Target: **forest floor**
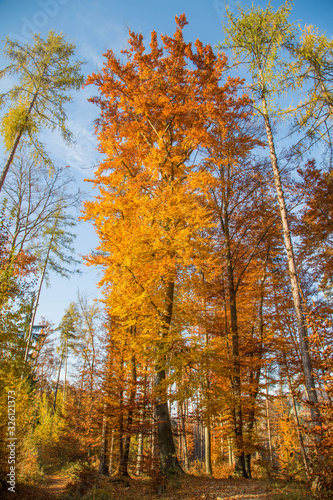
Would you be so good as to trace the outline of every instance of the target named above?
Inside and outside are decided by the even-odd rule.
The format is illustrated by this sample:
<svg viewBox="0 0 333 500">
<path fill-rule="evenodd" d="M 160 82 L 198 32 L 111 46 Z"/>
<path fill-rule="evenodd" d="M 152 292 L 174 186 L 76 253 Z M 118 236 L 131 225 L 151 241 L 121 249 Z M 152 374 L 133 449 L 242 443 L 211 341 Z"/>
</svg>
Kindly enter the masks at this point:
<svg viewBox="0 0 333 500">
<path fill-rule="evenodd" d="M 60 499 L 65 494 L 67 486 L 70 482 L 69 478 L 59 474 L 51 474 L 45 476 L 42 483 L 34 484 L 29 484 L 17 483 L 14 494 L 8 491 L 0 498 L 10 499 L 29 500 Z"/>
<path fill-rule="evenodd" d="M 289 483 L 278 481 L 261 480 L 219 479 L 202 476 L 186 475 L 181 478 L 173 478 L 165 484 L 165 492 L 158 494 L 157 491 L 161 485 L 159 482 L 131 478 L 125 481 L 116 481 L 112 478 L 106 478 L 95 475 L 73 484 L 68 477 L 59 474 L 45 475 L 43 483 L 34 486 L 22 485 L 17 485 L 17 491 L 15 495 L 5 496 L 4 498 L 27 500 L 59 499 L 64 500 L 76 499 L 93 500 L 200 500 L 300 500 L 305 499 L 310 500 L 311 496 L 299 483 Z"/>
</svg>

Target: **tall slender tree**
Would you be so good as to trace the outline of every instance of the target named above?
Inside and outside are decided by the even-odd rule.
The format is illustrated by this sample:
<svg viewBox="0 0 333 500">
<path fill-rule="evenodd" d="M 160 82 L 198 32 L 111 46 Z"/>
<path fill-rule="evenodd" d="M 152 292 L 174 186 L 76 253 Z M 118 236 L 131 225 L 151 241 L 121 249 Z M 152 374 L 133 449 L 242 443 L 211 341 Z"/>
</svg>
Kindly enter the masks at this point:
<svg viewBox="0 0 333 500">
<path fill-rule="evenodd" d="M 1 126 L 1 132 L 4 138 L 4 144 L 8 153 L 8 157 L 0 177 L 0 192 L 3 186 L 6 176 L 13 161 L 19 144 L 23 141 L 31 145 L 36 157 L 41 157 L 45 163 L 53 164 L 39 138 L 40 131 L 45 127 L 54 130 L 59 130 L 64 140 L 68 142 L 72 141 L 72 135 L 67 126 L 65 104 L 71 101 L 70 91 L 79 89 L 84 81 L 81 72 L 82 61 L 73 61 L 75 50 L 75 44 L 67 42 L 63 35 L 50 31 L 45 41 L 40 35 L 34 34 L 34 43 L 22 45 L 18 40 L 11 40 L 7 37 L 4 53 L 11 65 L 0 71 L 0 78 L 10 74 L 18 78 L 18 83 L 6 92 L 0 95 L 0 106 L 10 101 L 9 107 L 2 119 Z"/>
<path fill-rule="evenodd" d="M 39 244 L 37 249 L 32 247 L 32 251 L 37 257 L 40 268 L 40 276 L 38 288 L 33 301 L 28 331 L 26 337 L 26 341 L 24 361 L 22 376 L 23 377 L 26 369 L 32 335 L 34 321 L 39 303 L 40 296 L 43 284 L 48 278 L 50 271 L 55 272 L 60 275 L 67 278 L 73 273 L 79 271 L 70 267 L 79 262 L 73 255 L 74 250 L 72 244 L 76 235 L 69 230 L 75 225 L 75 220 L 64 211 L 60 201 L 58 205 L 58 210 L 53 213 L 43 231 L 43 244 Z"/>
<path fill-rule="evenodd" d="M 238 17 L 227 8 L 227 21 L 224 27 L 226 36 L 223 46 L 231 48 L 237 61 L 244 63 L 249 71 L 252 79 L 251 86 L 259 115 L 263 118 L 266 132 L 280 213 L 284 242 L 287 258 L 299 340 L 305 378 L 305 384 L 308 398 L 314 406 L 318 401 L 309 348 L 309 344 L 301 291 L 297 271 L 287 206 L 285 197 L 272 126 L 274 99 L 283 91 L 280 78 L 282 74 L 282 64 L 281 54 L 295 37 L 295 27 L 288 20 L 291 9 L 291 2 L 287 0 L 275 13 L 270 3 L 265 9 L 253 6 L 247 10 L 238 5 Z M 313 405 L 312 410 L 313 420 L 318 420 L 318 412 Z"/>
<path fill-rule="evenodd" d="M 60 376 L 63 363 L 65 362 L 65 367 L 63 397 L 63 401 L 65 400 L 66 394 L 67 371 L 68 365 L 68 359 L 69 349 L 73 341 L 76 337 L 75 320 L 77 316 L 77 312 L 75 304 L 71 303 L 66 310 L 64 315 L 58 328 L 60 332 L 60 343 L 59 350 L 60 352 L 59 365 L 55 390 L 54 397 L 53 408 L 53 412 L 56 412 L 57 397 L 60 379 Z"/>
</svg>

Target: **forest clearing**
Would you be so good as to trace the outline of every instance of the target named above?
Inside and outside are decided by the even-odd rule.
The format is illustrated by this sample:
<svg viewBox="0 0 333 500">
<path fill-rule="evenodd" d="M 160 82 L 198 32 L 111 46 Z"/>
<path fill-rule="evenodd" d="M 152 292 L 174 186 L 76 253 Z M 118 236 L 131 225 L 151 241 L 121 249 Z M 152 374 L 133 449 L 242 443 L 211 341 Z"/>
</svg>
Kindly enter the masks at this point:
<svg viewBox="0 0 333 500">
<path fill-rule="evenodd" d="M 25 499 L 196 500 L 289 500 L 333 499 L 333 304 L 333 151 L 331 137 L 333 110 L 333 41 L 316 27 L 291 21 L 293 4 L 288 0 L 281 5 L 226 6 L 220 41 L 213 45 L 185 40 L 189 23 L 185 14 L 176 15 L 173 36 L 151 30 L 149 39 L 130 29 L 121 51 L 108 46 L 96 68 L 83 75 L 85 61 L 78 59 L 76 44 L 51 28 L 45 36 L 31 32 L 31 42 L 7 37 L 3 52 L 8 64 L 0 73 L 1 132 L 3 153 L 0 180 L 0 497 Z M 99 113 L 90 132 L 97 138 L 98 161 L 85 177 L 86 192 L 82 190 L 70 166 L 54 159 L 51 137 L 57 134 L 56 144 L 74 145 L 69 109 L 79 93 Z M 40 302 L 54 275 L 64 278 L 59 294 L 66 293 L 66 279 L 73 281 L 83 266 L 95 270 L 101 295 L 91 296 L 79 289 L 67 306 L 58 325 L 40 315 Z M 76 232 L 92 226 L 97 243 L 90 241 L 87 254 L 75 246 Z"/>
</svg>

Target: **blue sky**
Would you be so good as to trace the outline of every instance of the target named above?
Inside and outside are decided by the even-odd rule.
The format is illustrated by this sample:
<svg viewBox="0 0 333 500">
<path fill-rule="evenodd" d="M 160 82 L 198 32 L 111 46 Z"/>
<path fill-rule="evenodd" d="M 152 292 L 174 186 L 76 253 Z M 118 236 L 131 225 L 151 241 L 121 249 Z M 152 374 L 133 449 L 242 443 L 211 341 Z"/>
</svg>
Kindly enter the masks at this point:
<svg viewBox="0 0 333 500">
<path fill-rule="evenodd" d="M 50 29 L 66 34 L 69 40 L 77 44 L 77 58 L 87 60 L 84 70 L 86 75 L 101 68 L 103 60 L 103 52 L 110 48 L 116 53 L 126 46 L 128 35 L 128 28 L 141 33 L 149 40 L 149 34 L 153 29 L 159 33 L 172 34 L 175 30 L 174 16 L 182 13 L 186 14 L 189 24 L 186 28 L 185 35 L 190 42 L 198 38 L 203 42 L 215 46 L 223 37 L 221 26 L 225 2 L 221 0 L 168 0 L 162 2 L 147 0 L 0 0 L 0 39 L 4 40 L 7 36 L 29 42 L 33 31 L 45 36 Z M 97 115 L 97 108 L 87 102 L 87 97 L 94 93 L 94 88 L 88 87 L 75 95 L 73 103 L 68 107 L 69 126 L 76 136 L 77 144 L 68 150 L 55 133 L 48 138 L 48 150 L 53 158 L 62 165 L 70 165 L 79 186 L 89 189 L 83 179 L 91 176 L 94 165 L 98 163 L 98 156 L 95 139 L 93 135 L 93 122 Z M 43 315 L 57 325 L 70 301 L 75 300 L 77 288 L 86 292 L 90 298 L 97 297 L 96 283 L 98 279 L 96 270 L 83 267 L 82 277 L 73 277 L 70 281 L 53 276 L 51 280 L 51 287 L 43 292 L 37 317 Z M 312 24 L 326 32 L 327 36 L 331 37 L 333 33 L 333 0 L 295 0 L 291 17 L 291 21 L 299 21 L 301 25 Z M 81 223 L 78 227 L 77 253 L 86 254 L 97 245 L 97 240 L 92 229 L 89 225 Z M 284 2 L 273 0 L 272 5 L 276 8 Z M 0 69 L 7 63 L 0 54 Z M 260 0 L 255 3 L 265 7 L 267 2 Z M 229 2 L 231 9 L 235 9 L 236 4 L 233 0 Z M 250 2 L 239 2 L 249 6 Z"/>
</svg>

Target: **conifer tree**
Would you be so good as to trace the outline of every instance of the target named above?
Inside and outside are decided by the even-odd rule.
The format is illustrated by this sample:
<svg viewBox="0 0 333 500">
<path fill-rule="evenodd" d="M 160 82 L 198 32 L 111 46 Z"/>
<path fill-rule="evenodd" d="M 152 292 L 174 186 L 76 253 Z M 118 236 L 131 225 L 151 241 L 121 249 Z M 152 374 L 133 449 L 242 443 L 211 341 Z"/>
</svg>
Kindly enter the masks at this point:
<svg viewBox="0 0 333 500">
<path fill-rule="evenodd" d="M 22 45 L 18 40 L 7 39 L 4 51 L 5 56 L 10 60 L 10 65 L 4 69 L 0 71 L 0 78 L 9 75 L 18 76 L 18 82 L 5 93 L 0 95 L 0 106 L 2 107 L 9 101 L 9 107 L 2 119 L 1 126 L 1 131 L 8 157 L 0 177 L 0 192 L 3 186 L 6 176 L 13 161 L 18 147 L 23 141 L 32 146 L 36 158 L 38 157 L 51 166 L 52 162 L 39 138 L 41 130 L 46 127 L 53 131 L 58 130 L 65 141 L 70 142 L 72 139 L 72 135 L 66 124 L 67 120 L 65 104 L 71 101 L 70 91 L 79 89 L 83 81 L 81 70 L 82 61 L 72 61 L 75 51 L 75 45 L 66 41 L 63 35 L 50 31 L 45 41 L 40 35 L 34 34 L 34 43 Z"/>
</svg>

